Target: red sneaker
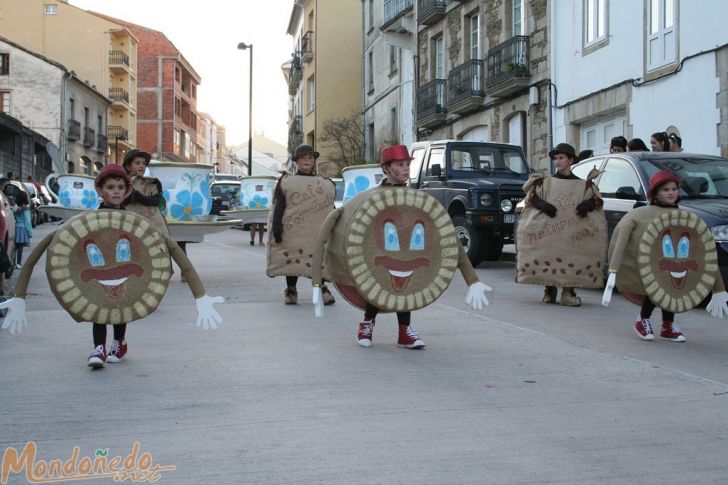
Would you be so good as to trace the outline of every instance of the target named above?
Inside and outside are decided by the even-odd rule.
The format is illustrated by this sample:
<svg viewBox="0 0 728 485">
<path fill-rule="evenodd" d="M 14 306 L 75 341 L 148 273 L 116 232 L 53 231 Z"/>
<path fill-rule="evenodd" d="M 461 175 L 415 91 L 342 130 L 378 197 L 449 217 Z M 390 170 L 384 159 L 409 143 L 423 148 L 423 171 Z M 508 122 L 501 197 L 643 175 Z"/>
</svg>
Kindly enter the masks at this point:
<svg viewBox="0 0 728 485">
<path fill-rule="evenodd" d="M 106 360 L 105 348 L 103 345 L 95 346 L 93 353 L 89 356 L 88 361 L 88 366 L 95 368 L 100 368 L 104 367 L 104 364 Z"/>
<path fill-rule="evenodd" d="M 368 321 L 364 320 L 359 324 L 357 338 L 358 344 L 363 347 L 370 347 L 372 344 L 372 339 L 373 329 L 375 324 L 374 320 Z"/>
<path fill-rule="evenodd" d="M 664 321 L 663 319 L 660 335 L 663 338 L 676 342 L 684 342 L 685 338 L 677 325 L 674 321 Z"/>
<path fill-rule="evenodd" d="M 398 347 L 402 348 L 415 349 L 419 349 L 425 347 L 425 344 L 421 341 L 418 333 L 409 326 L 399 325 L 399 330 Z"/>
<path fill-rule="evenodd" d="M 642 339 L 646 341 L 650 341 L 654 340 L 654 335 L 651 327 L 651 323 L 649 319 L 640 319 L 642 320 L 637 320 L 634 326 L 635 330 Z"/>
<path fill-rule="evenodd" d="M 117 363 L 121 361 L 127 352 L 128 348 L 125 338 L 121 343 L 117 340 L 112 340 L 111 347 L 110 351 L 106 359 L 106 363 Z"/>
</svg>

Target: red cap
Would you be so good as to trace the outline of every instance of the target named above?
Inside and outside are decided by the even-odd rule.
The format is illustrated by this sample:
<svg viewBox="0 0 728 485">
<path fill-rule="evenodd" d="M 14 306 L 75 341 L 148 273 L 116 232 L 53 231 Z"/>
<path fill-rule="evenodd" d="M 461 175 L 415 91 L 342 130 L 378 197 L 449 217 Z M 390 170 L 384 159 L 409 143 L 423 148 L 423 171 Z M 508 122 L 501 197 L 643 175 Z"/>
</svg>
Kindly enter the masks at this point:
<svg viewBox="0 0 728 485">
<path fill-rule="evenodd" d="M 407 147 L 403 145 L 394 145 L 383 148 L 381 154 L 381 159 L 380 164 L 383 165 L 390 162 L 399 161 L 411 161 L 413 158 L 409 155 Z"/>
<path fill-rule="evenodd" d="M 682 179 L 668 170 L 663 170 L 658 172 L 650 178 L 649 183 L 649 187 L 647 196 L 650 201 L 655 197 L 655 194 L 659 187 L 670 181 L 676 182 L 679 187 Z"/>
<path fill-rule="evenodd" d="M 100 187 L 103 183 L 105 179 L 109 177 L 122 178 L 125 180 L 128 189 L 132 188 L 131 187 L 131 180 L 125 169 L 121 165 L 113 164 L 108 164 L 102 168 L 100 172 L 97 176 L 95 180 L 95 187 Z"/>
</svg>

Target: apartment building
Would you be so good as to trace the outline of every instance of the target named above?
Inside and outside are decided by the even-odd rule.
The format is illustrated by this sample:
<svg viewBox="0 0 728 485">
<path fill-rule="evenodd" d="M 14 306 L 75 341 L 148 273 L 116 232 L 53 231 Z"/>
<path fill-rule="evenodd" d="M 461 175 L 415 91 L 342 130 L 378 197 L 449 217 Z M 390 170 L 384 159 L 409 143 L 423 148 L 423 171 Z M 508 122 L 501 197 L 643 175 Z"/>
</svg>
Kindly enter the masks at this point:
<svg viewBox="0 0 728 485">
<path fill-rule="evenodd" d="M 119 157 L 128 149 L 136 145 L 136 131 L 137 39 L 125 27 L 108 19 L 71 5 L 64 1 L 48 2 L 44 0 L 0 0 L 0 33 L 11 41 L 45 57 L 61 64 L 74 73 L 77 78 L 112 100 L 106 116 L 107 124 L 101 134 L 108 136 L 109 144 L 118 146 Z M 61 151 L 67 162 L 77 163 L 72 154 Z M 97 119 L 93 118 L 90 128 L 98 132 Z M 110 161 L 115 162 L 116 152 L 109 151 Z"/>
</svg>

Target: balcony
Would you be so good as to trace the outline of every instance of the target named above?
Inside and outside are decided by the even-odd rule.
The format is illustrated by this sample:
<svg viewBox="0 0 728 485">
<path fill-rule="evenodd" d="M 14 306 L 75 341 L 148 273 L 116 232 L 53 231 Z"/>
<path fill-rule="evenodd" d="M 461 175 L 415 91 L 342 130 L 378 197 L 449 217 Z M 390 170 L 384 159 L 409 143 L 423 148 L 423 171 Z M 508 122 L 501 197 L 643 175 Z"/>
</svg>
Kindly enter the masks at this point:
<svg viewBox="0 0 728 485">
<path fill-rule="evenodd" d="M 510 39 L 489 50 L 487 60 L 486 88 L 491 96 L 504 97 L 520 91 L 528 90 L 530 76 L 528 56 L 529 36 L 515 36 Z"/>
<path fill-rule="evenodd" d="M 443 79 L 436 79 L 425 84 L 418 89 L 416 97 L 417 101 L 417 127 L 430 128 L 439 125 L 447 119 L 446 96 L 447 80 Z"/>
<path fill-rule="evenodd" d="M 112 101 L 114 105 L 120 103 L 127 105 L 131 104 L 130 103 L 130 98 L 129 94 L 125 89 L 116 87 L 111 87 L 113 88 L 109 88 L 109 97 Z"/>
<path fill-rule="evenodd" d="M 87 127 L 84 127 L 83 144 L 85 146 L 90 147 L 94 146 L 96 141 L 96 137 L 95 130 L 91 128 Z"/>
<path fill-rule="evenodd" d="M 484 83 L 484 60 L 473 59 L 462 64 L 452 69 L 449 74 L 448 81 L 448 90 L 447 107 L 449 113 L 463 114 L 472 111 L 482 105 L 485 96 Z"/>
<path fill-rule="evenodd" d="M 106 152 L 108 147 L 108 141 L 107 136 L 102 134 L 98 134 L 97 137 L 97 144 L 96 144 L 98 153 L 99 152 Z"/>
<path fill-rule="evenodd" d="M 442 19 L 445 14 L 445 0 L 418 0 L 418 24 L 431 25 Z"/>
<path fill-rule="evenodd" d="M 79 121 L 73 119 L 69 119 L 68 124 L 68 128 L 67 139 L 69 140 L 76 141 L 80 139 L 81 135 L 81 125 Z"/>
<path fill-rule="evenodd" d="M 300 63 L 300 57 L 296 55 L 293 60 L 288 75 L 288 91 L 291 96 L 295 95 L 301 82 L 303 76 L 303 72 Z"/>
<path fill-rule="evenodd" d="M 382 31 L 386 31 L 390 27 L 407 12 L 413 9 L 414 0 L 384 0 L 383 7 L 383 20 L 381 28 Z"/>
<path fill-rule="evenodd" d="M 115 69 L 130 70 L 130 62 L 128 54 L 123 51 L 115 50 L 110 50 L 109 53 L 109 66 L 111 69 Z"/>
<path fill-rule="evenodd" d="M 109 125 L 107 129 L 107 135 L 108 139 L 112 139 L 127 140 L 129 139 L 129 134 L 127 129 L 120 126 L 114 125 Z"/>
<path fill-rule="evenodd" d="M 307 31 L 303 36 L 301 40 L 301 60 L 306 63 L 310 62 L 313 58 L 314 52 L 314 36 L 312 31 Z"/>
<path fill-rule="evenodd" d="M 301 115 L 296 115 L 293 119 L 290 126 L 289 131 L 293 134 L 298 135 L 303 133 L 303 120 Z"/>
</svg>

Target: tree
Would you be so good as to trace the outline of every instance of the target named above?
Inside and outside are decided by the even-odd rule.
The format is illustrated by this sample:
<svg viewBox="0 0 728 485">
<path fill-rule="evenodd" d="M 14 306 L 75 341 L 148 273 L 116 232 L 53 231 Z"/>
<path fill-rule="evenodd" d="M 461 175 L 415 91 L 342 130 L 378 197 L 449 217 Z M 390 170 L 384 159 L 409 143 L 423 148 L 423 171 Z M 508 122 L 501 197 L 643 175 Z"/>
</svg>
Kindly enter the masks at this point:
<svg viewBox="0 0 728 485">
<path fill-rule="evenodd" d="M 363 163 L 364 135 L 363 121 L 361 113 L 355 110 L 349 112 L 339 116 L 334 116 L 324 121 L 322 125 L 322 131 L 319 140 L 329 148 L 331 155 L 329 156 L 330 162 L 336 166 L 339 172 L 346 167 Z"/>
</svg>

